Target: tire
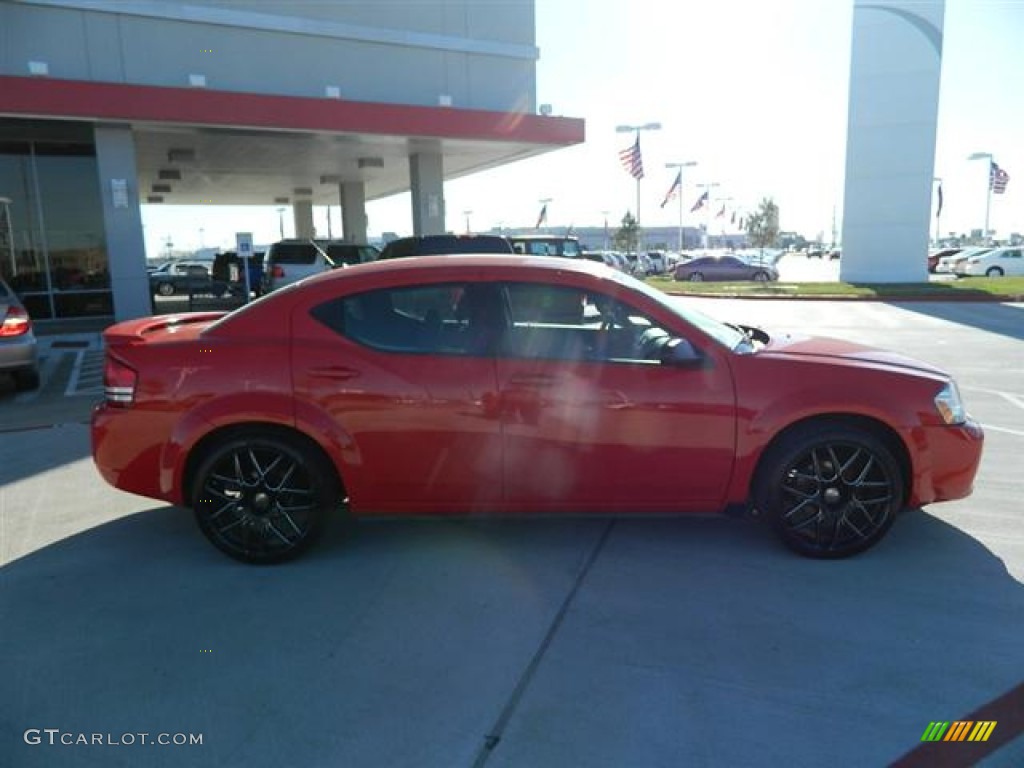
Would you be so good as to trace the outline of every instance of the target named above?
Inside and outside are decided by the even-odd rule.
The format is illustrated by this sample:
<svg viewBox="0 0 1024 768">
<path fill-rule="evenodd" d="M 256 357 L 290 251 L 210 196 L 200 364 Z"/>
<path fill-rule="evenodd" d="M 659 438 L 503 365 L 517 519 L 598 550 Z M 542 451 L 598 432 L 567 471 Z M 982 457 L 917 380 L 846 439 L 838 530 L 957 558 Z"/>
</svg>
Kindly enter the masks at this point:
<svg viewBox="0 0 1024 768">
<path fill-rule="evenodd" d="M 160 282 L 157 287 L 157 291 L 160 295 L 165 297 L 173 295 L 175 292 L 175 288 L 172 283 L 164 282 Z"/>
<path fill-rule="evenodd" d="M 691 282 L 704 282 L 704 277 L 701 272 L 694 272 L 689 275 L 688 280 Z"/>
<path fill-rule="evenodd" d="M 768 448 L 759 465 L 754 492 L 755 507 L 769 519 L 783 543 L 799 554 L 812 558 L 835 559 L 851 556 L 870 548 L 885 536 L 903 505 L 905 478 L 900 464 L 882 441 L 865 429 L 833 423 L 817 423 L 800 427 Z"/>
<path fill-rule="evenodd" d="M 306 550 L 321 535 L 328 513 L 337 508 L 340 497 L 339 484 L 333 466 L 321 455 L 299 440 L 281 435 L 252 435 L 234 437 L 214 446 L 202 461 L 196 474 L 192 507 L 201 531 L 218 549 L 237 560 L 257 564 L 279 563 L 294 558 Z"/>
<path fill-rule="evenodd" d="M 1000 277 L 1004 275 L 1003 269 L 999 267 L 991 267 L 985 271 L 986 277 Z"/>
<path fill-rule="evenodd" d="M 18 370 L 13 373 L 14 384 L 17 391 L 27 391 L 37 389 L 40 385 L 40 375 L 39 370 L 35 368 Z"/>
<path fill-rule="evenodd" d="M 757 282 L 769 282 L 769 276 L 767 272 L 762 271 L 758 271 L 753 274 L 752 279 Z"/>
</svg>

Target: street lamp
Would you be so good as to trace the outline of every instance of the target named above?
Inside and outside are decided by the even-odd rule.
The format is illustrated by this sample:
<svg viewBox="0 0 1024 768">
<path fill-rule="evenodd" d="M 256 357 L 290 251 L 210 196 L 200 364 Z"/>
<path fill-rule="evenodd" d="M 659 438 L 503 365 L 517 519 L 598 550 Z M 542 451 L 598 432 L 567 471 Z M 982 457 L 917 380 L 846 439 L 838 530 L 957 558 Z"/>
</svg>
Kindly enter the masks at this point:
<svg viewBox="0 0 1024 768">
<path fill-rule="evenodd" d="M 284 216 L 285 208 L 279 207 L 277 211 L 279 215 L 279 225 L 280 239 L 283 240 L 285 239 L 284 232 Z"/>
<path fill-rule="evenodd" d="M 608 220 L 608 215 L 610 211 L 606 210 L 602 210 L 601 212 L 603 215 L 604 239 L 604 250 L 607 251 L 609 250 L 609 243 Z"/>
<path fill-rule="evenodd" d="M 992 172 L 993 154 L 984 152 L 975 152 L 968 156 L 968 160 L 988 159 L 988 173 L 986 179 L 987 194 L 986 199 L 985 222 L 983 236 L 987 242 L 989 235 L 989 222 L 991 201 L 992 189 Z"/>
<path fill-rule="evenodd" d="M 678 252 L 682 254 L 683 248 L 683 205 L 682 182 L 682 169 L 688 167 L 693 167 L 697 165 L 697 161 L 687 161 L 683 162 L 674 162 L 665 164 L 665 168 L 676 168 L 679 172 L 678 181 L 679 179 L 679 188 L 677 194 L 679 204 L 678 233 Z"/>
<path fill-rule="evenodd" d="M 463 215 L 465 216 L 465 230 L 467 234 L 471 233 L 470 217 L 473 211 L 468 209 L 463 211 Z"/>
<path fill-rule="evenodd" d="M 660 130 L 662 126 L 659 122 L 649 122 L 641 125 L 618 125 L 615 129 L 617 133 L 623 133 L 634 132 L 636 135 L 636 141 L 639 142 L 639 135 L 640 131 L 651 131 Z M 640 184 L 641 177 L 636 178 L 636 204 L 635 223 L 639 239 L 640 215 Z M 639 241 L 637 244 L 637 250 L 639 250 Z"/>
</svg>

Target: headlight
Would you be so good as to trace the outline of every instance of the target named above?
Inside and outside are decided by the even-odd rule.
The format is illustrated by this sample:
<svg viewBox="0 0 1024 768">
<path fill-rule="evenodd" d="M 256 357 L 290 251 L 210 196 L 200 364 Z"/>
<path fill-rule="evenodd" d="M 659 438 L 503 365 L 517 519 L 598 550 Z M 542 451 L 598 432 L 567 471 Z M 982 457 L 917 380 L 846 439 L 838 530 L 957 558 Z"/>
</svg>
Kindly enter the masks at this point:
<svg viewBox="0 0 1024 768">
<path fill-rule="evenodd" d="M 956 425 L 963 424 L 968 418 L 955 382 L 950 381 L 936 394 L 934 401 L 936 408 L 944 422 L 949 425 Z"/>
</svg>

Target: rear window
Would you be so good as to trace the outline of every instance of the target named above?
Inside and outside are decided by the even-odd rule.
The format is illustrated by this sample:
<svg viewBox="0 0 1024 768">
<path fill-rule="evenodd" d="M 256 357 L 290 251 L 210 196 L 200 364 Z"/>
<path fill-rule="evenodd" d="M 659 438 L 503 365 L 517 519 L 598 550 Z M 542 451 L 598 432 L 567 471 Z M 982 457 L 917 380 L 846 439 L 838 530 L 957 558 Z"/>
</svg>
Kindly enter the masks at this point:
<svg viewBox="0 0 1024 768">
<path fill-rule="evenodd" d="M 410 256 L 429 255 L 487 253 L 513 254 L 512 247 L 505 238 L 493 236 L 478 236 L 438 235 L 402 239 L 391 242 L 385 248 L 380 257 L 386 259 Z"/>
<path fill-rule="evenodd" d="M 280 243 L 272 246 L 270 252 L 270 260 L 275 263 L 282 264 L 303 264 L 310 265 L 316 262 L 318 251 L 314 245 L 307 243 Z"/>
</svg>

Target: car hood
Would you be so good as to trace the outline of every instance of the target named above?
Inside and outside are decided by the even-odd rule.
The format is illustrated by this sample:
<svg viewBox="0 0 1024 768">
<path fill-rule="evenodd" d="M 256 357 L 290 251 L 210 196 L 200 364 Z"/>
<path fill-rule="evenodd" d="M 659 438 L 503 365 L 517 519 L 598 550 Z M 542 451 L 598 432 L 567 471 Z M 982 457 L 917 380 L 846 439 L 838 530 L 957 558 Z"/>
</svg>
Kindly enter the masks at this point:
<svg viewBox="0 0 1024 768">
<path fill-rule="evenodd" d="M 790 334 L 771 335 L 770 341 L 758 352 L 759 356 L 775 358 L 813 358 L 824 362 L 843 363 L 851 365 L 881 367 L 913 372 L 947 380 L 950 376 L 945 371 L 930 364 L 901 354 L 839 339 Z"/>
</svg>

